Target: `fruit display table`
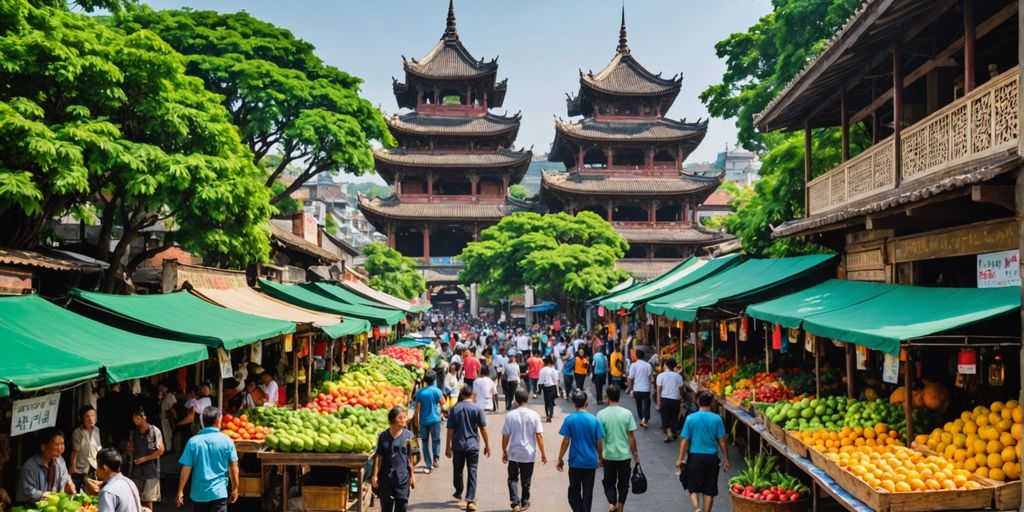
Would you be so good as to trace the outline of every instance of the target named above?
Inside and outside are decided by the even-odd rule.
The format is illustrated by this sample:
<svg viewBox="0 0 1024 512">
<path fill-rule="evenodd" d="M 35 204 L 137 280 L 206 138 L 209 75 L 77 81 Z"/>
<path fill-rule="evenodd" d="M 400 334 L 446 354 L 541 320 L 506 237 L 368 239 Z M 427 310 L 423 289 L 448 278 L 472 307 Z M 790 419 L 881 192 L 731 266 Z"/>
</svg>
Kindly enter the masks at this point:
<svg viewBox="0 0 1024 512">
<path fill-rule="evenodd" d="M 304 503 L 307 511 L 327 510 L 341 512 L 350 510 L 358 512 L 367 511 L 370 501 L 363 496 L 368 494 L 368 486 L 363 485 L 364 477 L 364 469 L 370 455 L 362 454 L 316 453 L 288 453 L 272 451 L 261 451 L 256 453 L 264 467 L 275 466 L 280 470 L 283 478 L 283 495 L 282 508 L 283 512 L 288 512 L 288 467 L 294 467 L 300 470 L 302 466 L 311 466 L 339 468 L 346 469 L 356 474 L 360 485 L 359 491 L 355 497 L 348 497 L 342 506 L 335 508 L 314 508 Z"/>
</svg>

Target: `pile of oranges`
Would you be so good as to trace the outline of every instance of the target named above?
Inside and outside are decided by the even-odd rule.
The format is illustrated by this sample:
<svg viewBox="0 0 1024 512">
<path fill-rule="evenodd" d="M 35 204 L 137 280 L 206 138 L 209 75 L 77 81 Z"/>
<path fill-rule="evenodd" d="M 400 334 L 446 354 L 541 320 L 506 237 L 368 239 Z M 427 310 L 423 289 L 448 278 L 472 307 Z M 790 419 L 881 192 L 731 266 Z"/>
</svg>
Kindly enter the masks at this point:
<svg viewBox="0 0 1024 512">
<path fill-rule="evenodd" d="M 892 492 L 914 492 L 944 490 L 969 490 L 983 487 L 980 483 L 971 479 L 971 473 L 967 470 L 955 468 L 953 464 L 941 457 L 925 455 L 905 447 L 888 445 L 872 447 L 864 446 L 843 452 L 825 455 L 839 466 L 862 480 L 874 489 Z"/>
<path fill-rule="evenodd" d="M 793 435 L 797 436 L 808 446 L 822 453 L 831 453 L 835 454 L 854 451 L 861 447 L 869 447 L 904 446 L 897 431 L 889 428 L 886 424 L 879 423 L 872 427 L 852 427 L 844 426 L 840 431 L 831 431 L 820 429 L 815 431 L 793 432 Z"/>
<path fill-rule="evenodd" d="M 981 477 L 1002 482 L 1019 479 L 1021 475 L 1022 447 L 1022 415 L 1024 407 L 1012 400 L 1005 403 L 995 402 L 989 407 L 979 406 L 970 411 L 964 411 L 956 420 L 946 423 L 942 429 L 935 429 L 928 435 L 916 436 L 915 441 L 928 447 L 953 464 L 956 469 L 962 469 Z"/>
</svg>

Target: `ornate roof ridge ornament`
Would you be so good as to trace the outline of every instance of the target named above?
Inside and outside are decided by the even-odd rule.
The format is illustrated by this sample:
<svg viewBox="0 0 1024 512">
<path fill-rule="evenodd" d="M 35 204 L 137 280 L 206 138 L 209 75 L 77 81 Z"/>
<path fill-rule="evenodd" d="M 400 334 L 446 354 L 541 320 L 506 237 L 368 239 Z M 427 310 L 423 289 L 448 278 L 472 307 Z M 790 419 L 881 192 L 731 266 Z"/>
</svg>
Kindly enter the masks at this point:
<svg viewBox="0 0 1024 512">
<path fill-rule="evenodd" d="M 448 12 L 446 22 L 446 28 L 442 37 L 442 39 L 448 39 L 457 40 L 459 39 L 456 27 L 456 20 L 454 10 L 453 0 L 449 0 Z"/>
<path fill-rule="evenodd" d="M 617 53 L 625 54 L 629 54 L 630 52 L 627 41 L 627 32 L 625 20 L 625 10 L 623 5 L 622 9 L 620 31 L 618 45 L 616 49 Z"/>
</svg>

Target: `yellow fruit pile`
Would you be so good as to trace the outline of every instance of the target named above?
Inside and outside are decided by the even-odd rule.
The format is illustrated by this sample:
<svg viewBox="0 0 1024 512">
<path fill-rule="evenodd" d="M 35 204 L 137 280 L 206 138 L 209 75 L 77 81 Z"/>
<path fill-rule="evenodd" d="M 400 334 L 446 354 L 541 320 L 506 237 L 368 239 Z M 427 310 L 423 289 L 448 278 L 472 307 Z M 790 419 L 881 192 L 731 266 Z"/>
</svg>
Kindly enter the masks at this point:
<svg viewBox="0 0 1024 512">
<path fill-rule="evenodd" d="M 914 439 L 919 443 L 924 444 L 954 464 L 955 468 L 969 471 L 978 476 L 1002 482 L 1019 479 L 1021 475 L 1022 447 L 1022 415 L 1024 408 L 1016 401 L 995 402 L 989 407 L 979 406 L 970 411 L 965 411 L 956 420 L 946 423 L 942 429 L 934 429 L 930 435 L 919 435 Z"/>
<path fill-rule="evenodd" d="M 822 453 L 840 453 L 852 451 L 864 446 L 870 447 L 903 446 L 897 431 L 891 429 L 885 424 L 880 423 L 872 427 L 852 427 L 845 426 L 839 431 L 829 431 L 822 429 L 816 431 L 794 432 L 806 445 Z"/>
<path fill-rule="evenodd" d="M 874 489 L 892 492 L 912 492 L 942 490 L 968 490 L 981 488 L 981 484 L 971 479 L 971 473 L 963 469 L 956 469 L 952 463 L 936 456 L 927 456 L 911 449 L 899 446 L 869 447 L 864 446 L 847 452 L 825 455 L 842 468 L 848 471 L 862 480 Z"/>
</svg>

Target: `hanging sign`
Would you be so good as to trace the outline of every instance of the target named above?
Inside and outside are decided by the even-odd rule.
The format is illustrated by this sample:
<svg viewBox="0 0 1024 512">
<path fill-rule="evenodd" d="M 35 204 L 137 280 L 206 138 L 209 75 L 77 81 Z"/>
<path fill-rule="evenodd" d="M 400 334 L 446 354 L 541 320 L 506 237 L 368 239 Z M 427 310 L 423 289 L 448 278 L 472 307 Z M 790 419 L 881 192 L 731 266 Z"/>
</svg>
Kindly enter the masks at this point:
<svg viewBox="0 0 1024 512">
<path fill-rule="evenodd" d="M 292 334 L 286 334 L 284 338 L 284 352 L 288 353 L 292 352 L 293 348 L 293 338 Z"/>
<path fill-rule="evenodd" d="M 733 321 L 729 321 L 727 325 L 728 325 L 728 332 L 734 333 L 737 332 L 737 322 Z"/>
<path fill-rule="evenodd" d="M 806 351 L 811 353 L 815 353 L 817 345 L 816 338 L 814 335 L 808 332 L 805 332 L 804 337 L 804 347 Z"/>
<path fill-rule="evenodd" d="M 230 356 L 228 354 L 223 348 L 217 348 L 217 355 L 218 361 L 220 369 L 221 380 L 231 377 L 233 374 Z"/>
<path fill-rule="evenodd" d="M 749 321 L 748 317 L 745 316 L 741 318 L 739 333 L 738 337 L 739 341 L 747 341 L 748 337 Z"/>
<path fill-rule="evenodd" d="M 11 436 L 15 436 L 28 433 L 55 426 L 60 398 L 60 393 L 56 392 L 48 395 L 21 400 L 14 401 L 12 409 Z"/>
<path fill-rule="evenodd" d="M 972 349 L 964 349 L 959 352 L 957 363 L 957 370 L 958 374 L 971 375 L 977 374 L 977 361 L 976 352 Z"/>
<path fill-rule="evenodd" d="M 867 370 L 867 362 L 869 353 L 867 348 L 862 346 L 856 346 L 856 368 L 859 370 Z"/>
<path fill-rule="evenodd" d="M 977 255 L 977 288 L 985 288 L 1015 286 L 1021 286 L 1021 281 L 1019 259 L 1019 250 L 1013 250 Z"/>
<path fill-rule="evenodd" d="M 900 365 L 899 356 L 887 353 L 884 353 L 884 359 L 882 376 L 885 383 L 898 383 L 899 379 L 899 369 Z"/>
<path fill-rule="evenodd" d="M 654 325 L 654 320 L 653 315 L 649 314 L 647 314 L 646 317 L 646 324 L 649 325 Z"/>
<path fill-rule="evenodd" d="M 262 365 L 262 351 L 263 347 L 262 342 L 251 345 L 250 356 L 250 362 L 256 365 Z"/>
<path fill-rule="evenodd" d="M 780 350 L 782 343 L 782 338 L 781 327 L 779 324 L 775 324 L 772 334 L 772 350 Z"/>
</svg>

